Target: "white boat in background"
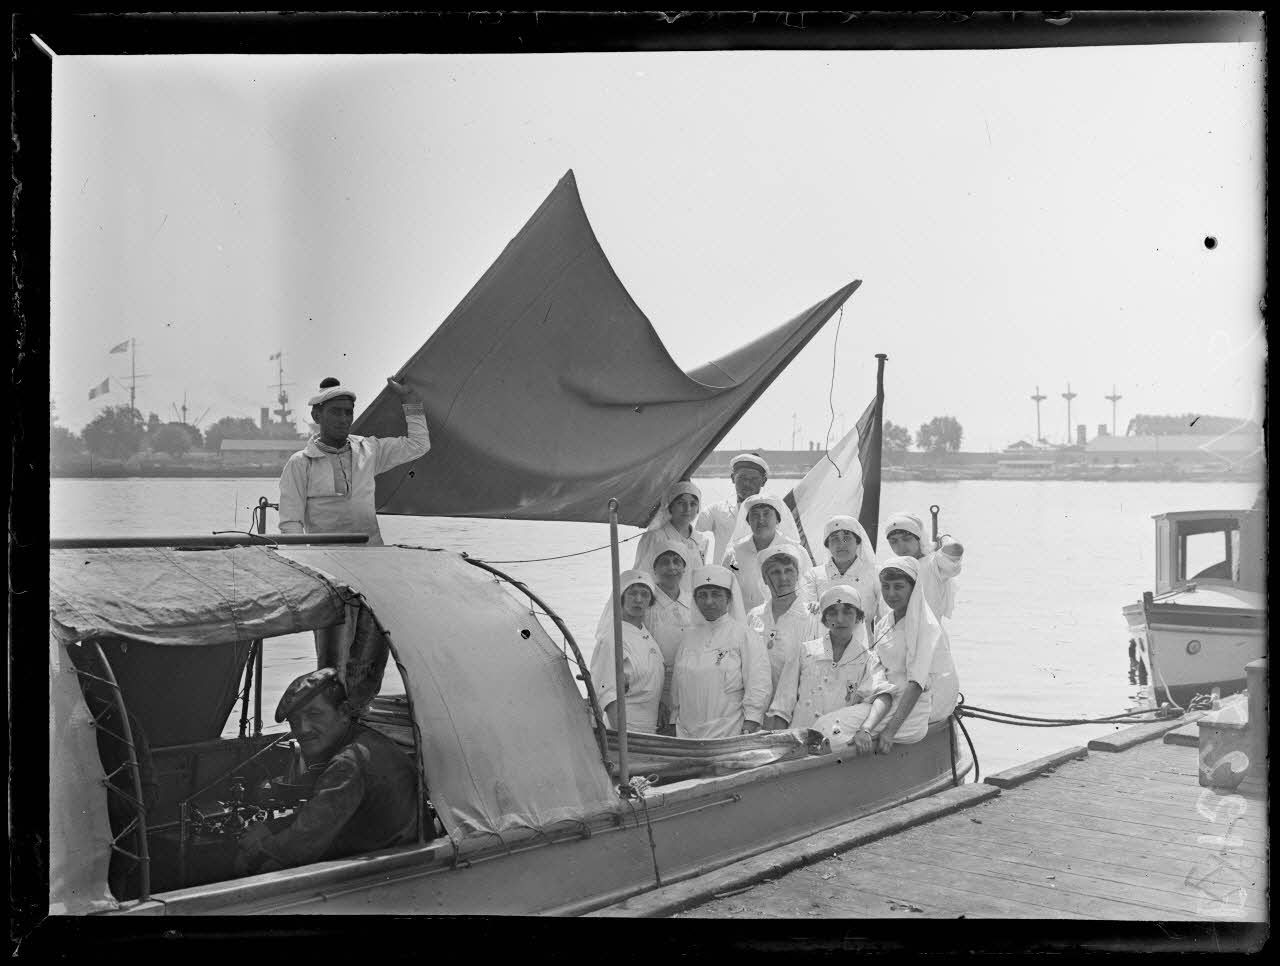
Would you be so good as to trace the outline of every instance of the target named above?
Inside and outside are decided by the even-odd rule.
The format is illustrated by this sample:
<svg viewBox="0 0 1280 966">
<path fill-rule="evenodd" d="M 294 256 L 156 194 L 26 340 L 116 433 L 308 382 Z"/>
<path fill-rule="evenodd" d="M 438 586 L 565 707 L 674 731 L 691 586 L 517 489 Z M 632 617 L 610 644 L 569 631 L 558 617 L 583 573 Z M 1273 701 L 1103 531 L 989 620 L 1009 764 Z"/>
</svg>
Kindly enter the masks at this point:
<svg viewBox="0 0 1280 966">
<path fill-rule="evenodd" d="M 1154 591 L 1145 592 L 1140 601 L 1122 608 L 1130 631 L 1129 654 L 1149 683 L 1151 699 L 1181 705 L 1216 688 L 1224 694 L 1245 689 L 1245 664 L 1267 655 L 1265 581 L 1266 523 L 1264 508 L 1257 506 L 1247 510 L 1174 512 L 1156 515 L 1156 577 Z"/>
</svg>

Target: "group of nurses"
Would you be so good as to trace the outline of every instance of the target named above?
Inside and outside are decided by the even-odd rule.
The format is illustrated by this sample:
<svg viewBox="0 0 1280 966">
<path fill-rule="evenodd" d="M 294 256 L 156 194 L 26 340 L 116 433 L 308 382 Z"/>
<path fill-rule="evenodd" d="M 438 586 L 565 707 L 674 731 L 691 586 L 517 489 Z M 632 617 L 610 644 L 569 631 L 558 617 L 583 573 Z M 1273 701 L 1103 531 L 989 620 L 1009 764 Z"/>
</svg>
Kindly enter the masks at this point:
<svg viewBox="0 0 1280 966">
<path fill-rule="evenodd" d="M 871 541 L 856 518 L 841 514 L 825 522 L 822 539 L 830 559 L 817 566 L 799 540 L 792 515 L 777 497 L 739 492 L 737 523 L 746 527 L 723 555 L 723 567 L 706 563 L 714 552 L 697 485 L 681 480 L 669 487 L 653 523 L 641 538 L 634 569 L 622 575 L 623 656 L 628 730 L 668 732 L 684 738 L 718 738 L 776 728 L 812 727 L 862 753 L 922 739 L 931 721 L 944 719 L 954 708 L 959 686 L 941 618 L 952 614 L 962 545 L 946 536 L 936 550 L 925 539 L 919 518 L 906 513 L 891 514 L 884 531 L 896 555 L 877 570 Z M 601 617 L 590 671 L 602 706 L 616 727 L 616 693 L 612 620 L 614 603 L 610 600 Z M 716 506 L 712 515 L 716 547 L 729 532 L 727 507 Z M 736 466 L 743 477 L 759 469 L 754 462 Z"/>
</svg>

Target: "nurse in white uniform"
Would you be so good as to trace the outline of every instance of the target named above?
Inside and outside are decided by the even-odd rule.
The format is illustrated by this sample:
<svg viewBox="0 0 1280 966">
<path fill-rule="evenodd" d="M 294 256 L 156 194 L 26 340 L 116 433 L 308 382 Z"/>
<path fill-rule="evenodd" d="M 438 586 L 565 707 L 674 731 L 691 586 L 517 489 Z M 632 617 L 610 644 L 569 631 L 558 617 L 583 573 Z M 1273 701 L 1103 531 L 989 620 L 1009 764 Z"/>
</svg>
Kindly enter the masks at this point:
<svg viewBox="0 0 1280 966">
<path fill-rule="evenodd" d="M 893 703 L 887 719 L 877 733 L 876 749 L 884 753 L 890 752 L 894 743 L 913 743 L 923 738 L 933 717 L 934 702 L 939 692 L 955 694 L 954 669 L 949 674 L 935 663 L 941 637 L 941 626 L 917 586 L 918 565 L 915 558 L 896 556 L 888 559 L 880 569 L 881 587 L 886 613 L 877 624 L 871 648 L 879 659 L 893 688 Z M 947 706 L 941 718 L 950 713 L 952 706 Z"/>
<path fill-rule="evenodd" d="M 696 616 L 694 625 L 684 631 L 672 683 L 672 712 L 677 737 L 698 739 L 721 738 L 759 731 L 771 693 L 769 662 L 761 643 L 750 634 L 744 624 L 732 618 L 729 611 L 735 583 L 728 569 L 711 565 L 697 570 L 693 575 Z"/>
<path fill-rule="evenodd" d="M 694 529 L 693 524 L 698 517 L 701 503 L 700 488 L 685 479 L 671 484 L 666 490 L 658 510 L 645 533 L 639 539 L 633 568 L 649 570 L 658 545 L 674 542 L 685 547 L 686 570 L 683 585 L 686 596 L 691 597 L 693 587 L 689 586 L 692 570 L 713 561 L 710 555 L 711 535 Z"/>
<path fill-rule="evenodd" d="M 765 460 L 752 452 L 736 455 L 731 462 L 731 478 L 735 491 L 735 498 L 723 500 L 703 508 L 695 525 L 696 529 L 710 533 L 713 538 L 712 555 L 708 558 L 712 563 L 721 561 L 736 538 L 735 532 L 739 524 L 740 510 L 743 501 L 759 493 L 768 478 L 769 468 Z M 738 536 L 746 536 L 745 528 Z"/>
<path fill-rule="evenodd" d="M 673 542 L 659 543 L 654 549 L 654 555 L 649 567 L 656 584 L 655 605 L 649 609 L 644 623 L 656 640 L 662 653 L 665 671 L 663 692 L 659 716 L 659 733 L 675 733 L 670 727 L 671 682 L 684 629 L 693 625 L 695 612 L 691 591 L 686 591 L 685 585 L 691 582 L 691 569 L 686 558 L 691 555 L 686 545 Z"/>
<path fill-rule="evenodd" d="M 658 642 L 644 626 L 644 620 L 656 599 L 657 588 L 651 577 L 643 571 L 630 570 L 620 574 L 621 600 L 624 695 L 627 732 L 656 733 L 664 678 L 664 665 Z M 588 665 L 598 700 L 611 726 L 617 728 L 617 694 L 615 653 L 613 629 L 613 601 L 606 603 L 597 629 L 595 649 Z"/>
<path fill-rule="evenodd" d="M 823 542 L 830 558 L 823 564 L 807 569 L 799 593 L 816 610 L 822 593 L 830 587 L 838 585 L 852 586 L 859 591 L 866 603 L 866 617 L 868 626 L 873 626 L 878 617 L 881 605 L 878 573 L 874 549 L 865 530 L 859 521 L 851 516 L 837 515 L 825 522 L 823 530 Z"/>
<path fill-rule="evenodd" d="M 895 554 L 914 559 L 917 563 L 916 586 L 938 621 L 941 632 L 933 669 L 938 687 L 933 696 L 932 721 L 942 720 L 950 714 L 958 697 L 958 681 L 946 621 L 953 616 L 957 593 L 958 577 L 962 568 L 963 545 L 946 534 L 941 536 L 936 550 L 933 542 L 925 538 L 922 520 L 912 514 L 901 511 L 890 515 L 884 526 L 887 541 Z"/>
<path fill-rule="evenodd" d="M 874 748 L 873 733 L 891 707 L 893 689 L 878 659 L 868 649 L 864 595 L 851 585 L 836 585 L 827 589 L 820 598 L 821 618 L 826 633 L 801 645 L 783 669 L 765 725 L 772 730 L 787 728 L 811 728 L 821 731 L 835 748 L 852 745 L 857 754 L 870 754 Z"/>
<path fill-rule="evenodd" d="M 767 495 L 757 495 L 746 500 L 742 505 L 743 517 L 750 528 L 750 534 L 735 542 L 721 563 L 736 573 L 742 589 L 744 607 L 748 611 L 770 599 L 771 595 L 763 580 L 760 566 L 770 548 L 786 544 L 800 546 L 798 534 L 791 536 L 796 531 L 791 513 L 780 498 Z"/>
<path fill-rule="evenodd" d="M 747 616 L 747 628 L 760 640 L 770 661 L 772 686 L 776 687 L 784 665 L 802 643 L 818 636 L 822 630 L 818 619 L 798 593 L 800 578 L 807 555 L 801 547 L 783 545 L 772 547 L 761 555 L 761 579 L 771 592 L 771 599 L 752 609 Z"/>
</svg>

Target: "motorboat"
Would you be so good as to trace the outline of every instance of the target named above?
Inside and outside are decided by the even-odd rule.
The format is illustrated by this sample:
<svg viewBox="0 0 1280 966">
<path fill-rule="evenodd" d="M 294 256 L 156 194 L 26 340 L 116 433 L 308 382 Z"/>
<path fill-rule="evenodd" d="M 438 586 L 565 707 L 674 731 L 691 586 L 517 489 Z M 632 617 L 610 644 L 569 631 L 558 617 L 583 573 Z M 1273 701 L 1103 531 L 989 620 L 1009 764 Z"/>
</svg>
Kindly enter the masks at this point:
<svg viewBox="0 0 1280 966">
<path fill-rule="evenodd" d="M 1152 702 L 1184 707 L 1198 695 L 1227 694 L 1245 689 L 1245 664 L 1267 655 L 1265 586 L 1266 520 L 1263 506 L 1243 510 L 1170 512 L 1155 516 L 1155 588 L 1122 609 L 1129 629 L 1129 658 L 1149 688 Z"/>
<path fill-rule="evenodd" d="M 868 757 L 832 749 L 807 729 L 707 740 L 629 734 L 635 779 L 620 785 L 618 745 L 593 698 L 588 667 L 567 629 L 554 641 L 538 615 L 555 613 L 531 591 L 455 551 L 308 543 L 210 548 L 172 537 L 166 545 L 58 548 L 51 551 L 50 658 L 50 911 L 71 914 L 577 914 L 702 873 L 841 823 L 935 793 L 965 780 L 973 765 L 951 718 L 935 723 L 923 740 Z M 298 804 L 278 782 L 291 752 L 285 733 L 263 730 L 261 720 L 261 655 L 279 637 L 316 631 L 321 662 L 344 668 L 351 698 L 367 709 L 362 719 L 397 741 L 416 766 L 422 796 L 417 843 L 249 876 L 234 875 L 236 836 L 255 822 L 286 821 Z M 404 696 L 377 696 L 388 657 L 399 670 Z M 240 735 L 219 735 L 239 700 L 244 708 Z"/>
</svg>

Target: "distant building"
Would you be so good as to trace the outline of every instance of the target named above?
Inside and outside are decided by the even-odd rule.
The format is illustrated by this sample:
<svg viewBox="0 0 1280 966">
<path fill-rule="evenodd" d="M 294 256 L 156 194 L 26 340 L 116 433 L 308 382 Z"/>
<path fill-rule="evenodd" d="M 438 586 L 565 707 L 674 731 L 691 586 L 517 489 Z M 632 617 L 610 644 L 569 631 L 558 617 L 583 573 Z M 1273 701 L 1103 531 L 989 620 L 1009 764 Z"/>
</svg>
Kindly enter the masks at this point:
<svg viewBox="0 0 1280 966">
<path fill-rule="evenodd" d="M 307 444 L 307 439 L 222 439 L 220 446 L 219 455 L 223 464 L 254 464 L 283 463 L 290 455 L 303 449 Z"/>
<path fill-rule="evenodd" d="M 1263 442 L 1260 428 L 1252 432 L 1232 432 L 1219 435 L 1201 434 L 1163 434 L 1096 437 L 1084 447 L 1082 456 L 1085 462 L 1130 464 L 1147 463 L 1167 463 L 1188 466 L 1200 465 L 1217 467 L 1246 465 L 1263 462 Z"/>
</svg>

